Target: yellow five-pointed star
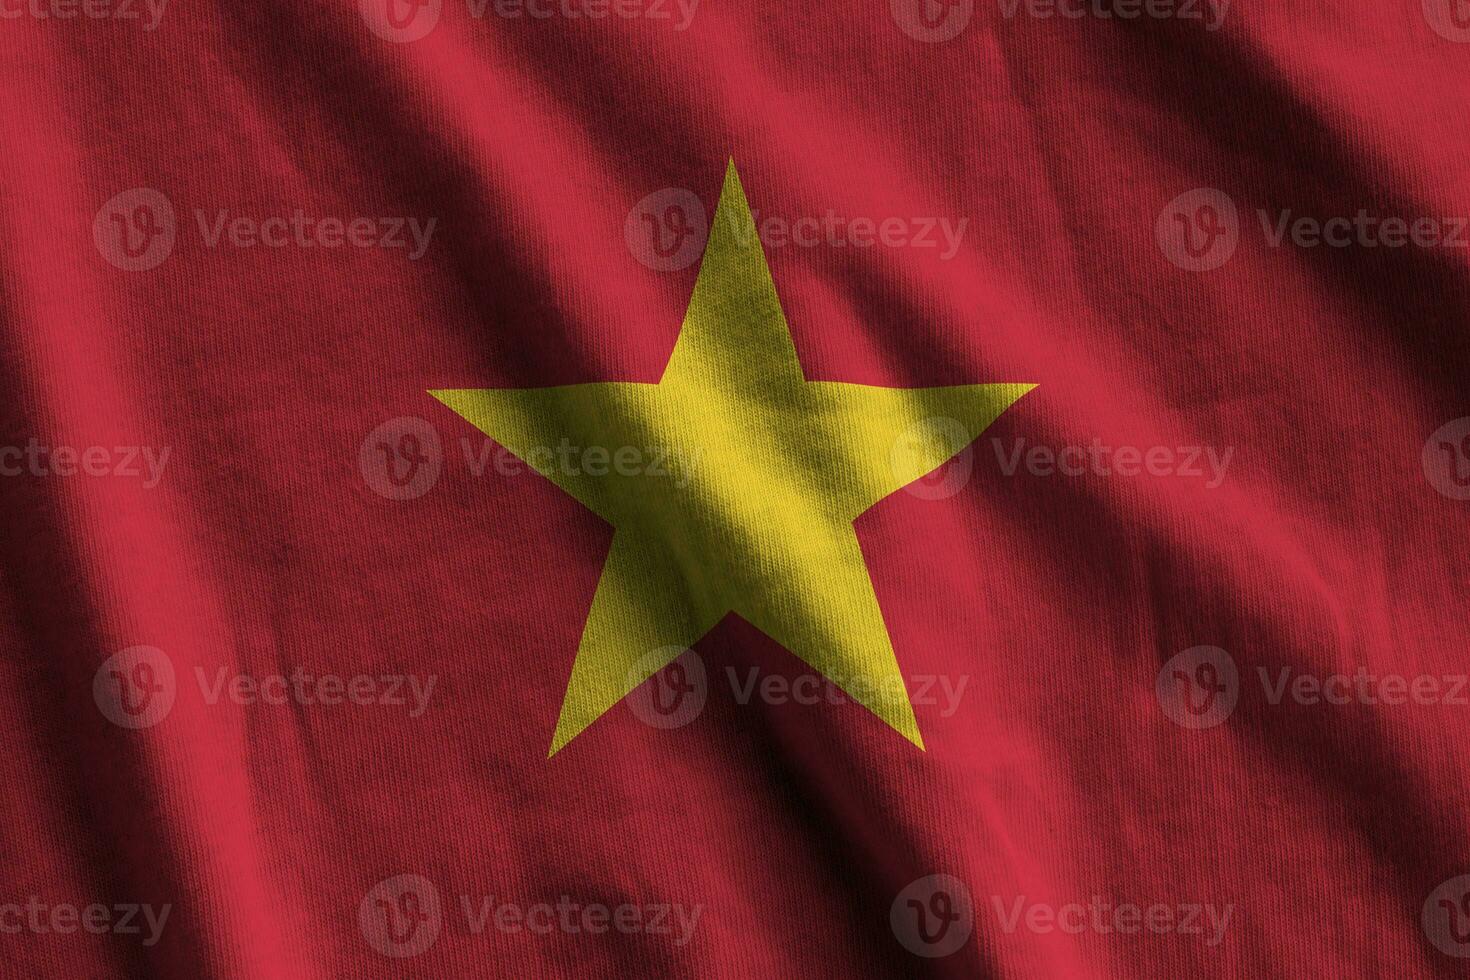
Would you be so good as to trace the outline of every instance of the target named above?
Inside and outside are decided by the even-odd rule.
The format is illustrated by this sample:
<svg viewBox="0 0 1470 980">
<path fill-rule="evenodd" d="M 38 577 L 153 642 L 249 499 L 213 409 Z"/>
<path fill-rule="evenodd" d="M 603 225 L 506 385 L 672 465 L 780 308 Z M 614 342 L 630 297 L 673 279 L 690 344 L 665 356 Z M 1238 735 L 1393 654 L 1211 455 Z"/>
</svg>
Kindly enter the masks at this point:
<svg viewBox="0 0 1470 980">
<path fill-rule="evenodd" d="M 907 389 L 806 381 L 732 160 L 681 333 L 659 383 L 612 382 L 534 389 L 436 390 L 433 395 L 613 525 L 614 536 L 580 643 L 549 754 L 554 753 L 733 611 L 779 642 L 921 748 L 922 741 L 852 522 L 873 504 L 938 467 L 979 434 L 1033 385 L 1003 384 Z M 968 434 L 960 446 L 910 438 L 914 430 L 938 418 Z M 570 464 L 553 450 L 570 445 L 581 452 Z"/>
</svg>

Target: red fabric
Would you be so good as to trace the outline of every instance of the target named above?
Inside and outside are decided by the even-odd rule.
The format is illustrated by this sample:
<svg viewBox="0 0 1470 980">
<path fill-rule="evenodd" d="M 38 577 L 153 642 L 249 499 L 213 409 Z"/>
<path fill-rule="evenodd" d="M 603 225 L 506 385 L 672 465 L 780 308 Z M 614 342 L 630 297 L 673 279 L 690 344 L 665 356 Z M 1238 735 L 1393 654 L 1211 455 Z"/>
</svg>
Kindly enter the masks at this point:
<svg viewBox="0 0 1470 980">
<path fill-rule="evenodd" d="M 160 477 L 61 475 L 32 461 L 0 481 L 0 904 L 171 906 L 161 937 L 34 928 L 0 932 L 0 971 L 11 977 L 666 976 L 1455 976 L 1464 968 L 1433 916 L 1456 915 L 1470 861 L 1464 752 L 1470 706 L 1270 697 L 1280 675 L 1462 678 L 1467 644 L 1464 474 L 1470 277 L 1460 248 L 1274 245 L 1260 218 L 1470 215 L 1467 57 L 1450 2 L 1237 2 L 1223 20 L 1038 17 L 981 2 L 928 13 L 970 20 L 952 40 L 929 41 L 904 3 L 704 2 L 691 19 L 481 17 L 448 0 L 424 38 L 387 41 L 352 3 L 175 3 L 158 22 L 53 17 L 1 0 L 0 134 L 0 445 L 171 451 Z M 731 156 L 757 216 L 968 219 L 960 248 L 767 245 L 768 259 L 808 378 L 898 386 L 1030 381 L 1039 385 L 975 444 L 958 493 L 894 495 L 858 522 L 871 574 L 904 674 L 967 684 L 957 708 L 917 703 L 923 752 L 854 704 L 743 704 L 727 678 L 810 673 L 776 644 L 732 618 L 697 646 L 709 701 L 687 726 L 663 731 L 621 705 L 548 761 L 545 754 L 611 531 L 539 476 L 472 473 L 461 446 L 484 441 L 426 390 L 657 379 L 677 335 L 698 264 L 663 272 L 638 259 L 638 203 L 666 188 L 690 190 L 711 214 Z M 421 259 L 403 248 L 211 245 L 198 216 L 293 217 L 437 220 Z M 241 675 L 437 678 L 428 706 L 210 703 L 196 678 Z M 462 901 L 699 908 L 693 932 L 472 929 Z M 1026 445 L 1233 450 L 1225 478 L 1003 467 L 1018 438 Z M 1098 903 L 1232 909 L 1223 936 L 1148 931 L 1030 927 L 1011 910 Z M 915 956 L 901 937 L 913 886 L 939 874 L 965 886 L 972 934 L 950 956 Z M 108 665 L 137 680 L 137 646 L 163 651 L 174 673 L 167 717 L 134 730 L 107 718 Z M 430 881 L 439 904 L 433 942 L 415 955 L 385 955 L 371 924 L 402 874 Z M 442 472 L 423 496 L 390 500 L 375 453 L 403 449 L 401 419 L 423 419 L 442 442 Z M 1238 208 L 1236 249 L 1219 268 L 1192 272 L 1170 230 L 1224 228 L 1217 196 L 1170 202 L 1209 189 Z M 1170 686 L 1223 677 L 1234 666 L 1233 711 L 1210 728 L 1171 721 Z M 156 230 L 137 188 L 159 192 L 175 212 L 174 239 L 158 265 L 117 252 L 117 229 Z M 1227 652 L 1223 673 L 1169 663 L 1200 646 Z"/>
</svg>

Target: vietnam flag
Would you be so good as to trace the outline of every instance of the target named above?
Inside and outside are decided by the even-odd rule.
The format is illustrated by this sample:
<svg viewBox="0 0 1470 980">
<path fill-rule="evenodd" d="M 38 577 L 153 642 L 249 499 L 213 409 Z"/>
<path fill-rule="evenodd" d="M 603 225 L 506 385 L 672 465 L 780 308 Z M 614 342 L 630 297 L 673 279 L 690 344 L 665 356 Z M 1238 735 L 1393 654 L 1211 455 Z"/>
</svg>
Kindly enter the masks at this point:
<svg viewBox="0 0 1470 980">
<path fill-rule="evenodd" d="M 1470 386 L 1469 5 L 1459 0 L 853 0 L 807 5 L 761 0 L 0 0 L 0 976 L 21 978 L 654 977 L 1450 977 L 1470 962 L 1470 621 Z"/>
</svg>

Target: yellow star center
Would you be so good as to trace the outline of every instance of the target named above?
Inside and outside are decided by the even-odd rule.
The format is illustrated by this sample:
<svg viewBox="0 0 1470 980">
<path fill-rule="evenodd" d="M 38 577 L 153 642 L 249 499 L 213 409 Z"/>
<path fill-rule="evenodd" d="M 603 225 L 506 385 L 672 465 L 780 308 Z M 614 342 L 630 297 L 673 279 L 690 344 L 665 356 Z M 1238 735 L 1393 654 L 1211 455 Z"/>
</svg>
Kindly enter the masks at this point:
<svg viewBox="0 0 1470 980">
<path fill-rule="evenodd" d="M 613 525 L 614 536 L 580 643 L 551 747 L 553 754 L 733 611 L 759 628 L 921 748 L 922 740 L 852 522 L 873 504 L 938 467 L 974 439 L 1033 385 L 999 384 L 907 389 L 806 381 L 732 160 L 682 331 L 659 383 L 610 382 L 535 389 L 442 390 L 431 394 Z M 911 437 L 936 418 L 967 436 L 959 445 Z M 583 447 L 582 466 L 556 465 L 555 446 Z"/>
</svg>

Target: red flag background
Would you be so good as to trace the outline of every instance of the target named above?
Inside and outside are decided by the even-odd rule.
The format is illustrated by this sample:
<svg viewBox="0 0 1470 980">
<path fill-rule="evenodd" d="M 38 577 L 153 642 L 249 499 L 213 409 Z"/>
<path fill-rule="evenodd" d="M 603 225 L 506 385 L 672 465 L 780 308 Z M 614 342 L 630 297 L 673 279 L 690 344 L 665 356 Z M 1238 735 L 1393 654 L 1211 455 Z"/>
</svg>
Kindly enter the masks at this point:
<svg viewBox="0 0 1470 980">
<path fill-rule="evenodd" d="M 0 0 L 0 574 L 0 972 L 17 977 L 662 976 L 1459 976 L 1470 950 L 1465 583 L 1470 441 L 1467 395 L 1470 17 L 1456 1 L 891 0 L 801 5 L 757 0 L 452 0 L 219 4 L 196 0 Z M 549 761 L 547 747 L 612 531 L 427 395 L 429 389 L 657 380 L 677 336 L 728 159 L 737 163 L 807 377 L 878 385 L 1039 384 L 958 459 L 857 522 L 867 562 L 928 748 L 920 751 L 748 625 L 733 618 Z"/>
</svg>

